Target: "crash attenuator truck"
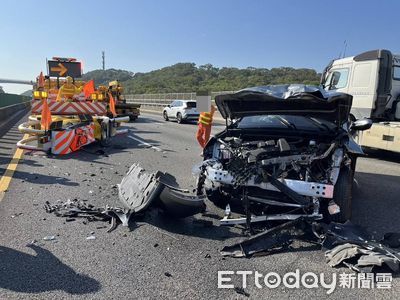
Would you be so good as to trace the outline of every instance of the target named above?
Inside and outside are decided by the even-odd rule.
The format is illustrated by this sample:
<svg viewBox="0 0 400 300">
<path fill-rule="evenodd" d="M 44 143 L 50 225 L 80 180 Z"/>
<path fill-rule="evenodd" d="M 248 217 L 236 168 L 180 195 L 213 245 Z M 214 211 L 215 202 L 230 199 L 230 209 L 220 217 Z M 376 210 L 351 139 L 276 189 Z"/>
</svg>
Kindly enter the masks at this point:
<svg viewBox="0 0 400 300">
<path fill-rule="evenodd" d="M 353 96 L 353 101 L 351 113 L 351 119 L 370 118 L 373 122 L 372 128 L 357 134 L 358 143 L 364 147 L 380 149 L 396 152 L 400 152 L 400 55 L 396 55 L 387 50 L 373 50 L 354 56 L 333 60 L 325 69 L 321 79 L 321 83 L 326 90 L 333 90 L 350 94 Z"/>
<path fill-rule="evenodd" d="M 24 138 L 17 143 L 17 147 L 25 150 L 42 151 L 58 155 L 64 155 L 78 150 L 84 146 L 97 141 L 104 145 L 108 145 L 112 136 L 127 133 L 126 129 L 120 129 L 120 123 L 129 121 L 129 117 L 110 117 L 107 105 L 102 96 L 93 86 L 89 87 L 86 82 L 77 79 L 81 77 L 81 64 L 72 58 L 63 58 L 56 57 L 48 61 L 49 74 L 45 77 L 41 72 L 33 89 L 31 105 L 31 114 L 27 122 L 20 124 L 18 128 L 20 132 L 25 134 Z"/>
</svg>

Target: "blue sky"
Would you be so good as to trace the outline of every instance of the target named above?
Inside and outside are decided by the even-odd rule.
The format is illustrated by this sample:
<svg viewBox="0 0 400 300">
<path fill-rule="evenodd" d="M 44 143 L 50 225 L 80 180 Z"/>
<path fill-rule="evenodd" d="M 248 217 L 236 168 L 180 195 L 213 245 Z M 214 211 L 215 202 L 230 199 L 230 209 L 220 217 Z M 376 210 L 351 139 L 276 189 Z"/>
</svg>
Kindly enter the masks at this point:
<svg viewBox="0 0 400 300">
<path fill-rule="evenodd" d="M 348 41 L 346 55 L 354 55 L 364 51 L 380 48 L 384 48 L 400 53 L 400 43 L 397 32 L 400 27 L 400 1 L 392 0 L 369 1 L 315 0 L 290 1 L 286 0 L 213 0 L 164 0 L 134 0 L 118 1 L 70 0 L 58 1 L 2 0 L 1 5 L 0 30 L 0 78 L 33 79 L 41 70 L 45 71 L 45 59 L 54 56 L 76 57 L 84 62 L 84 72 L 101 68 L 101 50 L 106 51 L 106 68 L 126 69 L 135 72 L 143 72 L 161 68 L 179 62 L 193 62 L 198 65 L 209 63 L 218 66 L 246 67 L 250 66 L 270 68 L 284 66 L 313 68 L 320 72 L 331 58 L 336 58 L 343 49 L 344 40 Z M 2 84 L 7 92 L 23 92 L 28 86 Z"/>
</svg>

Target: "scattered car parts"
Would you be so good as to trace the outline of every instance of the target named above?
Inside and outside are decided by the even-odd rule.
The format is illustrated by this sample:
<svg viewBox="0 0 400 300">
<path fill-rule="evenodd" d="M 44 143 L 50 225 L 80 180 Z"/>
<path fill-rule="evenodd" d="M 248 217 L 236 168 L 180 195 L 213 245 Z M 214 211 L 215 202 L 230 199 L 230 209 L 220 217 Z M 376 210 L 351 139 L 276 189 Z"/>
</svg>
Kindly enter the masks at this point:
<svg viewBox="0 0 400 300">
<path fill-rule="evenodd" d="M 279 251 L 283 251 L 288 249 L 294 240 L 300 240 L 319 245 L 322 248 L 328 249 L 325 253 L 326 261 L 329 266 L 334 267 L 344 265 L 357 272 L 372 272 L 378 270 L 383 270 L 386 266 L 393 273 L 399 273 L 400 257 L 400 253 L 395 250 L 373 240 L 369 236 L 364 230 L 348 221 L 344 224 L 333 223 L 327 224 L 323 223 L 311 222 L 302 217 L 282 224 L 236 244 L 230 246 L 226 246 L 220 251 L 223 256 L 240 257 L 250 257 L 256 254 L 262 253 L 269 254 Z"/>
<path fill-rule="evenodd" d="M 85 218 L 89 221 L 108 221 L 111 225 L 108 232 L 114 230 L 117 226 L 119 221 L 124 226 L 128 226 L 129 220 L 133 215 L 144 211 L 152 205 L 162 209 L 171 216 L 182 218 L 196 214 L 205 210 L 205 196 L 198 196 L 190 194 L 187 190 L 180 189 L 177 185 L 174 177 L 167 173 L 158 172 L 154 173 L 146 173 L 144 169 L 137 164 L 133 164 L 118 186 L 119 192 L 119 198 L 124 207 L 113 207 L 107 206 L 103 208 L 99 208 L 76 199 L 72 200 L 68 199 L 65 203 L 60 201 L 53 204 L 46 200 L 45 209 L 47 213 L 53 213 L 57 216 L 66 218 L 66 220 L 71 221 L 75 218 Z"/>
<path fill-rule="evenodd" d="M 103 208 L 98 208 L 84 202 L 76 199 L 72 200 L 69 199 L 65 202 L 59 201 L 53 204 L 48 201 L 47 200 L 44 207 L 47 213 L 53 213 L 59 217 L 64 217 L 68 220 L 71 221 L 77 218 L 85 218 L 88 222 L 95 221 L 106 221 L 110 222 L 111 226 L 108 231 L 109 232 L 115 229 L 117 225 L 117 221 L 118 219 L 123 226 L 128 226 L 129 220 L 132 215 L 131 211 L 127 209 L 116 207 L 111 207 L 107 206 Z"/>
</svg>

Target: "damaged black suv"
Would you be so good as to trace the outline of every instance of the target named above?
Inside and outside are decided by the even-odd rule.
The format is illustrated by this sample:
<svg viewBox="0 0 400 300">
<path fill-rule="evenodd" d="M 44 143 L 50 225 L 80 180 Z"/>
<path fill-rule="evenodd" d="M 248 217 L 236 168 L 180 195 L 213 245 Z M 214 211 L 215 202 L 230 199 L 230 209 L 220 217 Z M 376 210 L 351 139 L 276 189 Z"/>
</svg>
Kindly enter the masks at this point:
<svg viewBox="0 0 400 300">
<path fill-rule="evenodd" d="M 350 123 L 349 117 L 352 101 L 351 95 L 323 90 L 317 87 L 302 85 L 280 85 L 258 87 L 245 89 L 233 94 L 225 94 L 217 96 L 215 101 L 221 114 L 226 121 L 226 129 L 210 139 L 204 150 L 204 160 L 199 167 L 198 194 L 206 194 L 209 199 L 217 205 L 233 210 L 237 207 L 247 215 L 242 218 L 223 218 L 220 225 L 226 225 L 275 220 L 294 220 L 300 217 L 311 220 L 319 220 L 325 218 L 338 222 L 343 222 L 351 218 L 352 186 L 357 157 L 364 154 L 361 148 L 353 139 L 352 135 L 355 131 L 368 129 L 372 123 L 367 118 Z"/>
</svg>

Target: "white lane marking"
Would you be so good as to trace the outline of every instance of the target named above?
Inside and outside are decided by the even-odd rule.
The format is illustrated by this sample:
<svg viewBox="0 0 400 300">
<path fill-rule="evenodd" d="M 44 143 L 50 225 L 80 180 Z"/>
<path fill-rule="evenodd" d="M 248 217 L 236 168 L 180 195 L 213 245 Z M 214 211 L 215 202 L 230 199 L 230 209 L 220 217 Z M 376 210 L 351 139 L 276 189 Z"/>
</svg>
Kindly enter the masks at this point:
<svg viewBox="0 0 400 300">
<path fill-rule="evenodd" d="M 164 151 L 162 149 L 152 145 L 144 141 L 137 138 L 133 137 L 129 135 L 128 136 L 129 138 L 134 140 L 144 145 L 148 146 L 148 147 L 153 149 L 159 152 L 160 152 Z"/>
</svg>

